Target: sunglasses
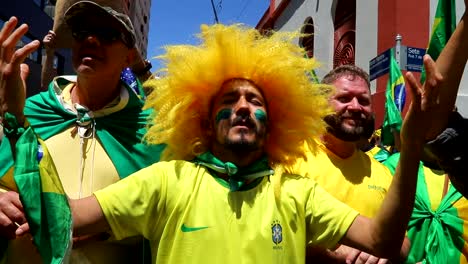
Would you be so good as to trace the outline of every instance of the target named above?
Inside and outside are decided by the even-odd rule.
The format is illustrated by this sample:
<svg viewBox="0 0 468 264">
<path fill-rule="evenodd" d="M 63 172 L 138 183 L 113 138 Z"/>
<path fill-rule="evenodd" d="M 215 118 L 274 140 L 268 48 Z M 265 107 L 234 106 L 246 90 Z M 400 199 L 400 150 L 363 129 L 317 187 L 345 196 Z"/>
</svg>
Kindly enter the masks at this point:
<svg viewBox="0 0 468 264">
<path fill-rule="evenodd" d="M 99 41 L 103 43 L 104 44 L 111 44 L 119 40 L 120 40 L 125 43 L 124 40 L 123 36 L 121 32 L 117 30 L 109 28 L 88 28 L 86 29 L 72 29 L 72 35 L 75 40 L 80 42 L 84 40 L 89 36 L 93 36 L 99 39 Z"/>
</svg>

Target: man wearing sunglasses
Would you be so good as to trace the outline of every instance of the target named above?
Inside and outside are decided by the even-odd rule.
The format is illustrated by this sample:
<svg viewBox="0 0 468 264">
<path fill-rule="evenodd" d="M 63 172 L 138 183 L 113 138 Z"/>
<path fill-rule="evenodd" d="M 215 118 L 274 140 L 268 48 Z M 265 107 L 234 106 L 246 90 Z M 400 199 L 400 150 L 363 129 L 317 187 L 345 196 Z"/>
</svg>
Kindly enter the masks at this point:
<svg viewBox="0 0 468 264">
<path fill-rule="evenodd" d="M 120 78 L 121 71 L 130 65 L 134 56 L 135 36 L 134 29 L 128 16 L 90 1 L 79 1 L 66 11 L 64 18 L 71 30 L 73 38 L 72 53 L 72 62 L 77 75 L 55 77 L 48 90 L 25 100 L 24 81 L 29 70 L 23 62 L 26 56 L 38 48 L 39 41 L 34 41 L 15 51 L 16 44 L 27 31 L 29 26 L 23 24 L 17 28 L 18 20 L 14 17 L 7 21 L 0 33 L 0 114 L 4 119 L 5 137 L 0 147 L 0 186 L 5 192 L 0 193 L 0 255 L 6 263 L 41 263 L 40 258 L 34 247 L 30 237 L 15 237 L 16 227 L 27 221 L 26 199 L 22 192 L 18 193 L 18 180 L 14 175 L 14 168 L 22 161 L 15 161 L 13 153 L 17 138 L 17 130 L 28 123 L 45 143 L 54 160 L 67 196 L 73 198 L 86 197 L 97 191 L 158 160 L 163 146 L 148 146 L 142 143 L 142 137 L 146 130 L 146 121 L 150 111 L 142 111 L 143 102 Z M 117 243 L 107 236 L 101 234 L 88 237 L 75 237 L 73 250 L 70 257 L 72 262 L 87 263 L 138 263 L 145 251 L 139 238 L 125 243 Z M 8 243 L 8 247 L 3 247 L 1 242 Z"/>
</svg>

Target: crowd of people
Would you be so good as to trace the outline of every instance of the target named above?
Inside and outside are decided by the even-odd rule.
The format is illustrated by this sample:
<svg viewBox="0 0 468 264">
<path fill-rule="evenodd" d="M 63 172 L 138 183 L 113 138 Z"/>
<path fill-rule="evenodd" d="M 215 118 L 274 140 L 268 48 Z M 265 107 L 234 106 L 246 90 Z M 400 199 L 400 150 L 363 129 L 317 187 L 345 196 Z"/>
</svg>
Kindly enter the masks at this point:
<svg viewBox="0 0 468 264">
<path fill-rule="evenodd" d="M 0 30 L 0 111 L 4 136 L 0 140 L 0 263 L 43 263 L 52 259 L 36 248 L 39 244 L 29 211 L 31 204 L 25 197 L 30 190 L 17 179 L 17 171 L 25 166 L 24 157 L 40 163 L 26 171 L 46 177 L 40 160 L 53 160 L 47 170 L 57 174 L 68 202 L 73 228 L 69 250 L 56 258 L 74 263 L 322 263 L 468 263 L 468 231 L 468 203 L 464 177 L 467 121 L 453 109 L 468 53 L 462 44 L 468 40 L 466 12 L 437 61 L 425 55 L 426 81 L 421 85 L 409 71 L 404 78 L 413 98 L 398 137 L 398 152 L 379 163 L 365 145 L 374 133 L 375 125 L 369 75 L 356 65 L 343 65 L 332 70 L 317 84 L 306 73 L 316 68 L 316 61 L 303 56 L 305 51 L 292 42 L 301 34 L 294 32 L 274 32 L 266 36 L 254 29 L 238 25 L 203 25 L 199 37 L 202 44 L 169 46 L 162 58 L 166 62 L 161 78 L 151 78 L 148 65 L 135 48 L 135 32 L 128 16 L 90 1 L 79 1 L 67 10 L 64 17 L 73 37 L 72 60 L 76 76 L 57 76 L 51 71 L 55 32 L 49 31 L 43 41 L 48 50 L 40 84 L 44 92 L 25 98 L 25 83 L 29 70 L 23 60 L 41 44 L 36 40 L 20 48 L 16 45 L 29 28 L 12 16 Z M 29 140 L 40 146 L 26 152 L 21 145 Z M 34 138 L 25 140 L 25 131 L 34 131 Z"/>
</svg>

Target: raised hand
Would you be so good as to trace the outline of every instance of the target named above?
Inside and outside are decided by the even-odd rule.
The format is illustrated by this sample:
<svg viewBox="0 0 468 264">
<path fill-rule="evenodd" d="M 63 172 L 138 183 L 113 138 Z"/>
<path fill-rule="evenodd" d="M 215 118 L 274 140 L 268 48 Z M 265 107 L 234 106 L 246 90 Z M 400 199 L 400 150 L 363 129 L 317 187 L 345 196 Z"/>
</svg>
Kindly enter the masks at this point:
<svg viewBox="0 0 468 264">
<path fill-rule="evenodd" d="M 44 36 L 43 41 L 44 47 L 46 48 L 46 52 L 49 52 L 53 54 L 54 51 L 56 47 L 56 35 L 54 31 L 50 30 L 49 30 L 47 34 Z"/>
<path fill-rule="evenodd" d="M 24 121 L 23 109 L 25 104 L 25 80 L 29 72 L 29 69 L 27 65 L 23 63 L 26 57 L 36 50 L 39 46 L 40 42 L 36 40 L 16 50 L 16 46 L 20 40 L 28 30 L 28 26 L 24 24 L 17 28 L 16 28 L 18 21 L 16 17 L 11 17 L 4 25 L 0 33 L 0 113 L 2 118 L 7 111 L 15 116 L 20 124 Z"/>
<path fill-rule="evenodd" d="M 442 76 L 438 70 L 435 63 L 429 55 L 424 55 L 424 65 L 427 75 L 425 83 L 422 85 L 418 82 L 411 72 L 407 72 L 405 76 L 407 84 L 412 94 L 412 102 L 409 111 L 405 117 L 401 132 L 401 142 L 402 146 L 406 144 L 407 146 L 412 145 L 422 146 L 425 141 L 425 137 L 431 122 L 432 115 L 434 111 L 438 106 L 439 87 L 442 82 Z"/>
</svg>

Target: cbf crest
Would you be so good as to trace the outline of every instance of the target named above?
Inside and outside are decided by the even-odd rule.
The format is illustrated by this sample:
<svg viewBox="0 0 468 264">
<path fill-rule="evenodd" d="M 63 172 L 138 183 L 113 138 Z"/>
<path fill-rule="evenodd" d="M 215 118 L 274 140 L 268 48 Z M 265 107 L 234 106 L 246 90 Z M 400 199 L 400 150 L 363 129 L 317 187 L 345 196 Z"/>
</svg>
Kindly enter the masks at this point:
<svg viewBox="0 0 468 264">
<path fill-rule="evenodd" d="M 272 224 L 272 228 L 271 226 L 272 232 L 272 241 L 277 245 L 279 245 L 282 241 L 283 240 L 282 233 L 282 227 L 279 221 L 277 220 L 275 220 Z"/>
</svg>

